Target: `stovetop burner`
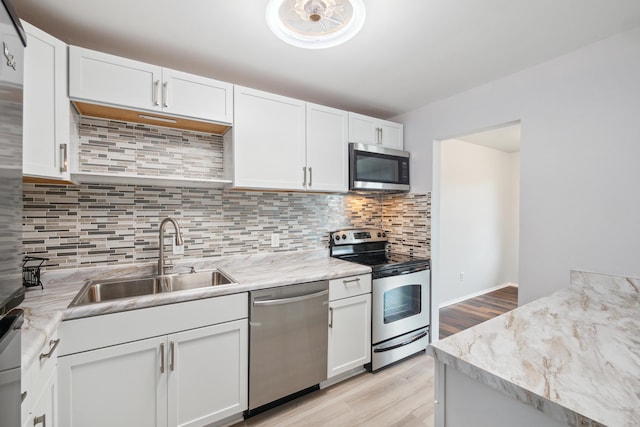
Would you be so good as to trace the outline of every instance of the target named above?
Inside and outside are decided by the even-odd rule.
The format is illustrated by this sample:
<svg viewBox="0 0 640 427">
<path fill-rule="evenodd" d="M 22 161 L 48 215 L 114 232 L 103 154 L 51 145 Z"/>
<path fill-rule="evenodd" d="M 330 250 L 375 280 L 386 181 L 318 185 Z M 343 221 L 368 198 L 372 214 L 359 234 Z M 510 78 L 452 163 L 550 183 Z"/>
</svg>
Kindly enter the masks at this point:
<svg viewBox="0 0 640 427">
<path fill-rule="evenodd" d="M 377 229 L 352 229 L 338 231 L 331 233 L 330 248 L 331 256 L 348 261 L 371 266 L 374 278 L 404 274 L 430 268 L 430 260 L 427 258 L 388 252 L 388 240 L 385 232 Z"/>
</svg>

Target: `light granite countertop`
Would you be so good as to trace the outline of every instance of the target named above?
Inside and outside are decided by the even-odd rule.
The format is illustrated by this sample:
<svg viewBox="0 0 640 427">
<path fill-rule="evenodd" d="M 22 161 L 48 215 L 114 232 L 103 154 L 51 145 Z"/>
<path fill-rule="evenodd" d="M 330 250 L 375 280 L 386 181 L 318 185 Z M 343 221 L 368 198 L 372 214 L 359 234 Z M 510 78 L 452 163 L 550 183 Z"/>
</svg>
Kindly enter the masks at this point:
<svg viewBox="0 0 640 427">
<path fill-rule="evenodd" d="M 640 279 L 573 271 L 568 288 L 520 307 L 510 312 L 430 345 L 427 350 L 439 361 L 505 394 L 534 407 L 551 417 L 572 426 L 637 426 L 640 421 Z"/>
<path fill-rule="evenodd" d="M 29 289 L 21 306 L 26 311 L 22 337 L 22 367 L 29 367 L 56 332 L 60 321 L 188 301 L 261 289 L 370 273 L 370 267 L 329 257 L 327 250 L 315 250 L 266 254 L 241 255 L 187 260 L 175 264 L 174 273 L 188 272 L 192 266 L 197 271 L 215 268 L 222 270 L 235 280 L 236 284 L 213 286 L 196 289 L 156 294 L 73 307 L 67 307 L 85 283 L 90 280 L 124 277 L 138 277 L 154 275 L 156 262 L 151 263 L 57 270 L 42 273 L 43 291 L 38 288 Z"/>
</svg>

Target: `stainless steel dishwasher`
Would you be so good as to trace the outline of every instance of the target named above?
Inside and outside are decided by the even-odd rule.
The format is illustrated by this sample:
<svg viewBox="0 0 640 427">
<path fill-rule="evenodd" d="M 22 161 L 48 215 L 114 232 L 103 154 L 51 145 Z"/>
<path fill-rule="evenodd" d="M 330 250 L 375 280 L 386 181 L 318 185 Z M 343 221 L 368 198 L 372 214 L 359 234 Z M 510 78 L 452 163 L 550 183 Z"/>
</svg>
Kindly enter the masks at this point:
<svg viewBox="0 0 640 427">
<path fill-rule="evenodd" d="M 320 281 L 255 291 L 251 292 L 250 307 L 249 409 L 244 416 L 250 416 L 290 398 L 311 390 L 327 378 L 328 308 L 328 281 Z"/>
</svg>

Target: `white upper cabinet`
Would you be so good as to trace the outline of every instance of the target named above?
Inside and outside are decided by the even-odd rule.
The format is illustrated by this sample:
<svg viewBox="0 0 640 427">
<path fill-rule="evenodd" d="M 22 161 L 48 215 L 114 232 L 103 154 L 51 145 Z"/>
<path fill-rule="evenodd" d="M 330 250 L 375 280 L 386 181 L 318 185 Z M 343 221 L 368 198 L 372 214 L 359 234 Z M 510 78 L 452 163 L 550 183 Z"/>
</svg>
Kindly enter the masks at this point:
<svg viewBox="0 0 640 427">
<path fill-rule="evenodd" d="M 163 103 L 162 107 L 164 113 L 189 117 L 202 118 L 219 122 L 233 123 L 233 85 L 231 84 L 174 70 L 163 68 L 162 72 L 163 86 L 162 97 Z"/>
<path fill-rule="evenodd" d="M 235 121 L 233 129 L 233 179 L 235 187 L 290 190 L 304 190 L 306 181 L 305 150 L 305 102 L 244 87 L 235 86 L 234 101 L 234 110 Z"/>
<path fill-rule="evenodd" d="M 165 114 L 229 124 L 233 122 L 232 94 L 234 89 L 232 84 L 165 68 L 71 45 L 69 52 L 69 96 L 74 100 L 136 110 L 160 112 Z"/>
<path fill-rule="evenodd" d="M 27 36 L 28 46 L 25 51 L 24 96 L 23 138 L 23 175 L 32 177 L 68 181 L 70 177 L 67 163 L 70 137 L 70 107 L 67 92 L 67 45 L 59 40 L 27 23 L 23 22 Z"/>
<path fill-rule="evenodd" d="M 348 184 L 348 167 L 347 163 L 348 157 L 348 112 L 316 104 L 306 103 L 306 164 L 308 176 L 307 185 L 307 190 L 318 191 L 346 192 Z"/>
<path fill-rule="evenodd" d="M 231 168 L 235 187 L 302 191 L 347 192 L 347 112 L 248 88 L 235 86 L 234 105 L 233 151 L 226 160 L 232 159 Z"/>
<path fill-rule="evenodd" d="M 403 125 L 398 123 L 388 121 L 374 118 L 356 113 L 349 112 L 349 142 L 380 145 L 394 149 L 403 150 Z"/>
</svg>

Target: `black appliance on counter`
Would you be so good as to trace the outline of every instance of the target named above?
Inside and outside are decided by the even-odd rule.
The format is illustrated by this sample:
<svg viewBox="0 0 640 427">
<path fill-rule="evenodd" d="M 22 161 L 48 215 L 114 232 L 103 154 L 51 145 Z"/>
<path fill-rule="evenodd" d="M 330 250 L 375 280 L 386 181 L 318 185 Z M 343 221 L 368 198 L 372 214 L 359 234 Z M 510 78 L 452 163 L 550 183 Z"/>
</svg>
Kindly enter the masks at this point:
<svg viewBox="0 0 640 427">
<path fill-rule="evenodd" d="M 430 310 L 430 259 L 391 252 L 386 232 L 379 229 L 347 229 L 330 233 L 330 256 L 344 260 L 370 266 L 372 270 L 372 352 L 371 363 L 367 368 L 374 371 L 418 352 L 425 350 L 429 340 Z"/>
<path fill-rule="evenodd" d="M 24 289 L 22 285 L 22 145 L 23 85 L 25 34 L 11 4 L 6 0 L 2 0 L 0 11 L 0 183 L 0 262 L 0 424 L 4 427 L 19 427 L 21 423 L 21 335 L 20 330 L 23 320 L 23 311 L 15 308 L 24 300 Z"/>
</svg>

